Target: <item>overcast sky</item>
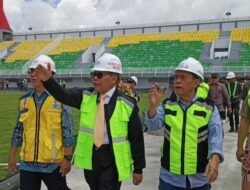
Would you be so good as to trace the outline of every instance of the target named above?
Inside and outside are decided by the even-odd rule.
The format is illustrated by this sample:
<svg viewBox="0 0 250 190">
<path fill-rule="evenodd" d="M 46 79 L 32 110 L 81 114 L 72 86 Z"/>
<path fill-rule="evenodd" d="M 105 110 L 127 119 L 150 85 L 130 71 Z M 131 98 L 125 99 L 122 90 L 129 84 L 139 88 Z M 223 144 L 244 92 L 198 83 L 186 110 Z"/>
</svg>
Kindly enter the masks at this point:
<svg viewBox="0 0 250 190">
<path fill-rule="evenodd" d="M 235 17 L 250 16 L 250 0 L 4 0 L 4 9 L 11 28 L 16 32 L 26 32 L 30 26 L 35 31 L 41 31 L 63 29 L 69 29 L 104 26 L 114 26 L 116 21 L 120 20 L 120 26 L 124 25 L 169 22 L 209 19 L 221 18 L 225 18 L 225 14 L 228 10 L 232 13 L 231 17 Z"/>
</svg>

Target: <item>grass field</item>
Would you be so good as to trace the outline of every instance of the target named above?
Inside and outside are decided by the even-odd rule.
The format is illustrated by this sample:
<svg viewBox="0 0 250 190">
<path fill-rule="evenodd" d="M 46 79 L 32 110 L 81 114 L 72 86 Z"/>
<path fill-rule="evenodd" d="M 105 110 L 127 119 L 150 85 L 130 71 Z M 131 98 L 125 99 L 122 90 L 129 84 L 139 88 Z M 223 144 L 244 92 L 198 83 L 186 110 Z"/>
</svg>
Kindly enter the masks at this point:
<svg viewBox="0 0 250 190">
<path fill-rule="evenodd" d="M 0 136 L 0 163 L 7 163 L 9 153 L 11 138 L 12 133 L 15 126 L 17 114 L 18 114 L 18 103 L 19 97 L 20 97 L 26 92 L 10 92 L 0 91 L 0 131 L 1 129 Z M 80 113 L 77 109 L 73 109 L 72 108 L 75 131 L 76 135 L 79 127 L 79 113 Z M 147 108 L 148 105 L 147 96 L 146 94 L 143 94 L 140 102 L 139 103 L 140 112 L 144 112 Z M 4 178 L 8 175 L 7 168 L 8 167 L 0 166 L 0 180 Z"/>
</svg>

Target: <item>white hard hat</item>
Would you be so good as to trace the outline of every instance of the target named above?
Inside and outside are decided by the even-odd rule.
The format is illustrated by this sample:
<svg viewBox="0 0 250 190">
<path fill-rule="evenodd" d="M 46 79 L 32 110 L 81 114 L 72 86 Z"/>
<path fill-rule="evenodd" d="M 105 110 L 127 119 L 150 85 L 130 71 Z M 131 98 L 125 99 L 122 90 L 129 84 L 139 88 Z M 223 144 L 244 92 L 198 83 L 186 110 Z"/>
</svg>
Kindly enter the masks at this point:
<svg viewBox="0 0 250 190">
<path fill-rule="evenodd" d="M 91 70 L 94 71 L 104 71 L 116 73 L 121 74 L 123 74 L 122 69 L 122 67 L 120 59 L 116 56 L 112 54 L 106 53 L 104 53 L 96 62 L 94 66 Z"/>
<path fill-rule="evenodd" d="M 56 73 L 55 63 L 54 62 L 51 58 L 47 56 L 42 54 L 43 55 L 40 55 L 34 59 L 28 67 L 28 69 L 35 69 L 38 65 L 42 65 L 43 67 L 48 68 L 48 64 L 52 65 L 51 66 L 51 68 L 52 72 Z"/>
<path fill-rule="evenodd" d="M 233 72 L 228 72 L 226 78 L 227 79 L 231 79 L 236 78 L 235 73 Z"/>
<path fill-rule="evenodd" d="M 131 76 L 130 78 L 134 81 L 137 86 L 138 83 L 138 78 L 135 76 Z"/>
<path fill-rule="evenodd" d="M 190 57 L 184 60 L 176 67 L 176 71 L 186 71 L 192 73 L 196 75 L 201 79 L 204 80 L 204 75 L 203 77 L 204 71 L 202 64 L 197 60 L 191 57 Z"/>
</svg>

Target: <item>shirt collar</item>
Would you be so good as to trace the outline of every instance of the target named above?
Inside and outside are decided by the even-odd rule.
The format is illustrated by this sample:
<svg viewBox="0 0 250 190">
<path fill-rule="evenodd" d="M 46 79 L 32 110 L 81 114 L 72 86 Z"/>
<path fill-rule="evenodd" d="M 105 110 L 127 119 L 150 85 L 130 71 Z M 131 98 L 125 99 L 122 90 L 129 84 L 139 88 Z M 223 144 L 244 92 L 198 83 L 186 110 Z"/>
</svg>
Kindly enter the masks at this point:
<svg viewBox="0 0 250 190">
<path fill-rule="evenodd" d="M 36 89 L 33 89 L 31 92 L 32 97 L 33 96 L 37 96 Z M 39 95 L 45 94 L 50 95 L 48 91 L 47 90 L 43 90 L 45 91 Z"/>
<path fill-rule="evenodd" d="M 112 97 L 115 91 L 116 87 L 115 85 L 114 87 L 104 94 L 107 95 L 105 96 Z"/>
<path fill-rule="evenodd" d="M 177 102 L 180 103 L 180 104 L 185 106 L 186 107 L 187 107 L 198 99 L 198 97 L 196 95 L 196 93 L 189 104 L 185 104 L 178 95 L 177 98 Z"/>
</svg>

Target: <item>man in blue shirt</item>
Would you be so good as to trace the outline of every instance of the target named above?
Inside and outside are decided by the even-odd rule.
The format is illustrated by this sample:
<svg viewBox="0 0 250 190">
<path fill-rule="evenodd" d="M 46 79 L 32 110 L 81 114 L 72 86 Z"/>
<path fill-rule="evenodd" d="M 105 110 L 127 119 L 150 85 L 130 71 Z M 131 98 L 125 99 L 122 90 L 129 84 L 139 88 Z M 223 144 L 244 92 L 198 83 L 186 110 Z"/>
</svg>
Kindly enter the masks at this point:
<svg viewBox="0 0 250 190">
<path fill-rule="evenodd" d="M 45 55 L 41 55 L 33 61 L 29 67 L 29 77 L 34 89 L 20 98 L 19 103 L 19 112 L 16 126 L 13 132 L 8 166 L 11 174 L 17 173 L 16 155 L 20 147 L 20 190 L 40 190 L 41 186 L 41 181 L 43 181 L 49 190 L 68 190 L 66 182 L 66 174 L 71 170 L 72 148 L 74 143 L 73 132 L 73 123 L 70 108 L 57 101 L 46 91 L 41 82 L 36 75 L 35 69 L 38 64 L 42 64 L 45 68 L 49 63 L 53 66 L 52 71 L 56 73 L 54 61 Z"/>
<path fill-rule="evenodd" d="M 164 128 L 164 141 L 161 150 L 161 160 L 160 179 L 159 190 L 182 190 L 186 189 L 201 190 L 208 190 L 211 182 L 215 181 L 218 175 L 218 164 L 223 161 L 223 149 L 222 128 L 219 114 L 217 109 L 209 99 L 204 99 L 196 97 L 196 90 L 199 84 L 203 79 L 203 68 L 199 61 L 191 58 L 182 61 L 176 69 L 175 74 L 174 89 L 176 96 L 164 100 L 161 105 L 157 108 L 163 94 L 163 89 L 157 90 L 157 86 L 153 85 L 149 94 L 149 109 L 146 116 L 146 125 L 149 130 L 156 130 Z"/>
</svg>

